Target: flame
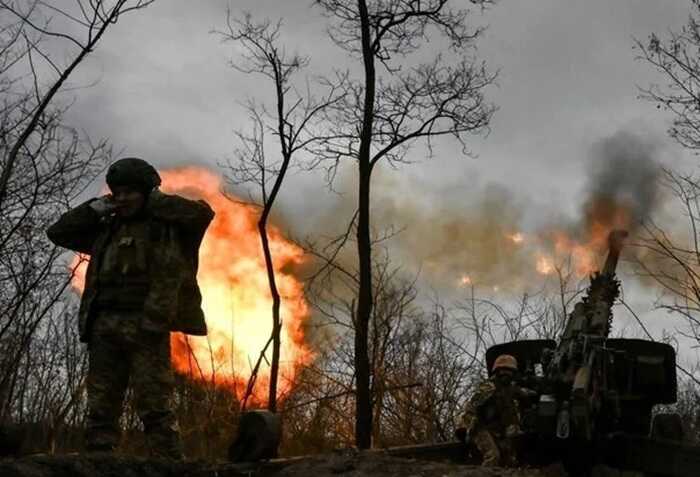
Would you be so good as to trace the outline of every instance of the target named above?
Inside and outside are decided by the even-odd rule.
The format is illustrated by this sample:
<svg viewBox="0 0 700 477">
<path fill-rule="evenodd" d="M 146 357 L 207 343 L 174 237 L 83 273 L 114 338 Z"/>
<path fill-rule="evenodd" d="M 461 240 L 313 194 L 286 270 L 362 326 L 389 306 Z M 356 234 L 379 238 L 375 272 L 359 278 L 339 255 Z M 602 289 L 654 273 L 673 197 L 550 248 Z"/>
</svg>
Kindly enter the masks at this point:
<svg viewBox="0 0 700 477">
<path fill-rule="evenodd" d="M 261 244 L 257 229 L 259 212 L 256 208 L 227 198 L 222 194 L 220 177 L 203 168 L 189 167 L 162 171 L 162 190 L 167 193 L 176 193 L 192 199 L 203 199 L 217 212 L 205 235 L 200 250 L 198 281 L 202 294 L 202 304 L 208 327 L 208 335 L 204 337 L 188 337 L 179 333 L 171 333 L 172 362 L 176 371 L 196 379 L 210 382 L 229 387 L 241 398 L 253 367 L 270 336 L 272 325 L 271 313 L 272 303 Z M 280 312 L 282 323 L 278 393 L 281 397 L 290 390 L 299 367 L 311 361 L 312 353 L 305 343 L 303 324 L 310 315 L 302 283 L 289 272 L 290 267 L 301 265 L 305 259 L 302 249 L 285 239 L 278 228 L 267 225 L 277 284 L 282 300 Z M 253 398 L 261 403 L 266 398 L 269 381 L 269 369 L 264 360 L 257 379 Z M 73 261 L 77 267 L 72 285 L 81 292 L 84 287 L 86 262 L 78 266 L 79 256 Z M 271 356 L 271 345 L 266 355 Z"/>
<path fill-rule="evenodd" d="M 592 203 L 587 210 L 587 222 L 581 237 L 573 237 L 570 232 L 562 230 L 554 230 L 546 233 L 553 245 L 553 252 L 546 254 L 540 251 L 537 255 L 535 268 L 540 274 L 548 275 L 555 270 L 555 265 L 570 260 L 572 271 L 580 277 L 588 276 L 600 269 L 599 262 L 603 255 L 607 253 L 608 237 L 613 230 L 622 229 L 628 230 L 632 224 L 630 208 L 624 204 L 607 201 L 600 199 Z"/>
<path fill-rule="evenodd" d="M 470 285 L 472 284 L 472 280 L 470 276 L 466 275 L 463 275 L 460 280 L 460 285 L 465 286 Z"/>
</svg>

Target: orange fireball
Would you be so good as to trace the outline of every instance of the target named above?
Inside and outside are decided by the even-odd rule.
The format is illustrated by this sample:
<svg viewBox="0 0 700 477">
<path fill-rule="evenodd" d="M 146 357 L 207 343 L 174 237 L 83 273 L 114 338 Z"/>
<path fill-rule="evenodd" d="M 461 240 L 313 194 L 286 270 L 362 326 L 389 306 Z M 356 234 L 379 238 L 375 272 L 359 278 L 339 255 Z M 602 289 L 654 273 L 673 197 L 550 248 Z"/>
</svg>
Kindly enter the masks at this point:
<svg viewBox="0 0 700 477">
<path fill-rule="evenodd" d="M 572 270 L 578 277 L 584 277 L 600 270 L 599 262 L 608 251 L 608 237 L 611 231 L 619 229 L 628 230 L 634 226 L 630 209 L 625 204 L 603 199 L 598 199 L 590 203 L 586 212 L 586 222 L 580 235 L 574 236 L 564 230 L 549 231 L 546 235 L 553 245 L 553 251 L 549 254 L 538 253 L 536 267 L 540 274 L 547 275 L 553 272 L 556 264 L 570 261 Z"/>
<path fill-rule="evenodd" d="M 198 280 L 202 293 L 202 305 L 208 327 L 208 336 L 194 337 L 175 333 L 171 335 L 173 365 L 176 370 L 193 378 L 229 387 L 241 398 L 254 365 L 270 337 L 272 326 L 271 310 L 272 304 L 257 223 L 259 212 L 257 208 L 226 198 L 221 191 L 221 178 L 206 169 L 195 167 L 161 171 L 163 193 L 175 193 L 193 199 L 202 199 L 208 202 L 216 214 L 205 235 L 200 248 Z M 305 261 L 303 250 L 285 238 L 277 227 L 267 225 L 278 289 L 282 299 L 280 313 L 282 324 L 278 393 L 281 397 L 290 390 L 298 370 L 311 359 L 312 354 L 305 341 L 303 325 L 309 314 L 309 308 L 304 296 L 303 284 L 289 271 Z M 259 373 L 254 394 L 255 400 L 264 401 L 269 383 L 269 368 L 265 359 Z M 75 288 L 82 291 L 84 284 L 85 263 L 77 268 L 73 284 Z M 271 346 L 266 355 L 271 356 Z"/>
</svg>

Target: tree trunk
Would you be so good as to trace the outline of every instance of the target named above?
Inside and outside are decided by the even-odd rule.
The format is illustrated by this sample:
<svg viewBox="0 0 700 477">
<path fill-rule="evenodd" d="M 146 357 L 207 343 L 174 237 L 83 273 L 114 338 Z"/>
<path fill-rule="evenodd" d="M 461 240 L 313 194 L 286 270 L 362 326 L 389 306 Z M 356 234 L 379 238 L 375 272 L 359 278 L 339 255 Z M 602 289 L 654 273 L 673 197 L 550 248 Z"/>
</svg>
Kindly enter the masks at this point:
<svg viewBox="0 0 700 477">
<path fill-rule="evenodd" d="M 356 398 L 356 445 L 361 449 L 371 448 L 372 414 L 372 406 L 370 392 L 370 366 L 368 352 L 368 331 L 372 308 L 371 246 L 369 228 L 369 204 L 370 178 L 369 174 L 361 172 L 357 239 L 360 275 L 358 303 L 355 320 L 355 368 L 357 393 Z"/>
<path fill-rule="evenodd" d="M 370 366 L 368 352 L 368 331 L 372 308 L 372 274 L 370 223 L 370 184 L 372 168 L 370 154 L 370 149 L 372 137 L 375 85 L 374 55 L 371 46 L 369 18 L 366 2 L 362 0 L 357 0 L 361 22 L 363 56 L 365 75 L 365 91 L 362 128 L 358 161 L 359 165 L 359 184 L 357 240 L 359 267 L 359 289 L 358 303 L 355 320 L 355 352 L 356 398 L 355 438 L 357 447 L 363 449 L 371 448 L 372 422 L 372 407 L 370 391 Z"/>
<path fill-rule="evenodd" d="M 280 309 L 281 299 L 276 284 L 275 276 L 272 259 L 266 227 L 267 214 L 264 213 L 258 224 L 258 228 L 261 239 L 265 260 L 269 286 L 273 302 L 272 309 L 272 344 L 273 348 L 271 364 L 268 401 L 268 409 L 272 412 L 276 412 L 277 385 L 279 369 L 281 321 L 280 320 Z M 271 202 L 268 203 L 271 207 Z"/>
</svg>

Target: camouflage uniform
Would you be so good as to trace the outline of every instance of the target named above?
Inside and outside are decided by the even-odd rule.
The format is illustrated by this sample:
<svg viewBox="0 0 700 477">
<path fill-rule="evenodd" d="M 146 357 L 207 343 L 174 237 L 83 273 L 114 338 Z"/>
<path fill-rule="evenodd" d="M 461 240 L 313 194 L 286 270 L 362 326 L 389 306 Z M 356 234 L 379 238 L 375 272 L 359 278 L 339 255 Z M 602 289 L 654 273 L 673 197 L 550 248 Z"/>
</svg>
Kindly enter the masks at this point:
<svg viewBox="0 0 700 477">
<path fill-rule="evenodd" d="M 170 404 L 173 382 L 173 376 L 170 361 L 170 350 L 169 333 L 144 331 L 139 328 L 142 317 L 140 312 L 117 311 L 113 312 L 106 311 L 98 313 L 92 330 L 87 381 L 88 404 L 87 437 L 88 447 L 97 450 L 110 450 L 117 446 L 119 439 L 118 423 L 127 386 L 129 382 L 133 390 L 135 407 L 142 422 L 152 456 L 180 458 L 182 451 L 177 421 Z"/>
<path fill-rule="evenodd" d="M 517 398 L 517 389 L 514 385 L 504 386 L 498 386 L 493 378 L 483 381 L 468 403 L 457 427 L 465 430 L 481 453 L 483 457 L 482 466 L 516 466 L 515 453 L 509 438 L 520 432 L 520 418 Z"/>
<path fill-rule="evenodd" d="M 118 423 L 127 386 L 132 385 L 138 414 L 143 423 L 151 453 L 157 456 L 181 458 L 182 452 L 176 418 L 170 406 L 173 382 L 170 360 L 170 331 L 181 331 L 189 334 L 206 335 L 206 326 L 201 308 L 201 296 L 196 280 L 198 250 L 205 231 L 214 214 L 204 201 L 193 201 L 154 190 L 148 195 L 145 207 L 135 219 L 123 220 L 115 216 L 100 216 L 87 202 L 65 213 L 47 232 L 51 240 L 58 245 L 90 255 L 79 315 L 79 328 L 81 340 L 89 343 L 89 369 L 87 378 L 88 408 L 86 441 L 88 450 L 112 450 L 120 439 Z"/>
</svg>

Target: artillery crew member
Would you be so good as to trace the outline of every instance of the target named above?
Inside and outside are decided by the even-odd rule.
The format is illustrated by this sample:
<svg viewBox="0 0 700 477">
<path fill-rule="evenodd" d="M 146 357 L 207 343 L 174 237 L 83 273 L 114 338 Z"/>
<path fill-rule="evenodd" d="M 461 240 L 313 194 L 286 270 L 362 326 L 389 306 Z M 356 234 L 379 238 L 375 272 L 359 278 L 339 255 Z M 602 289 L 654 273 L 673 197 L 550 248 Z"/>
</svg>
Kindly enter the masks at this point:
<svg viewBox="0 0 700 477">
<path fill-rule="evenodd" d="M 162 193 L 158 190 L 161 180 L 156 170 L 146 161 L 136 158 L 126 158 L 115 162 L 108 170 L 106 178 L 111 194 L 92 199 L 63 214 L 46 232 L 55 244 L 90 256 L 79 313 L 79 330 L 81 341 L 88 343 L 89 365 L 87 380 L 88 408 L 85 448 L 89 451 L 112 451 L 120 440 L 118 423 L 127 386 L 133 388 L 136 410 L 143 424 L 151 456 L 182 459 L 182 448 L 177 421 L 170 402 L 174 382 L 170 359 L 170 330 L 206 336 L 206 326 L 201 306 L 201 296 L 196 279 L 199 245 L 214 214 L 208 203 Z"/>
<path fill-rule="evenodd" d="M 513 438 L 521 434 L 518 397 L 525 392 L 513 384 L 513 379 L 518 367 L 516 359 L 510 355 L 499 355 L 492 366 L 492 376 L 480 384 L 476 392 L 469 401 L 457 427 L 457 435 L 464 440 L 468 438 L 473 442 L 483 456 L 482 466 L 500 466 L 511 467 L 517 464 L 513 442 Z"/>
</svg>

